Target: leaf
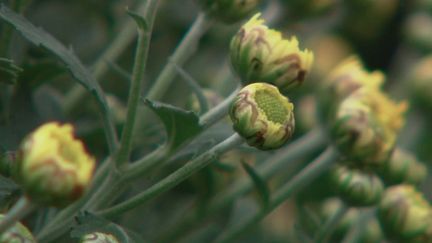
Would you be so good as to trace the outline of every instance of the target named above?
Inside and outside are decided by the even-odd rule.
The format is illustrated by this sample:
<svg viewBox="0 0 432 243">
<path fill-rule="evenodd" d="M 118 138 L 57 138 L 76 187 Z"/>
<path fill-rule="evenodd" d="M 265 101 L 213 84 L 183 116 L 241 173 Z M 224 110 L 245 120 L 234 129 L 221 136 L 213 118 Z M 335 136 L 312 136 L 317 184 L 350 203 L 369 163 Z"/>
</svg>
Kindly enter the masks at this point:
<svg viewBox="0 0 432 243">
<path fill-rule="evenodd" d="M 45 82 L 50 81 L 66 72 L 66 68 L 57 62 L 52 60 L 38 60 L 38 62 L 32 63 L 25 63 L 23 66 L 24 71 L 20 74 L 19 79 L 19 83 L 30 83 L 31 90 L 39 86 Z"/>
<path fill-rule="evenodd" d="M 266 183 L 259 175 L 252 166 L 251 166 L 247 163 L 243 161 L 242 160 L 242 165 L 244 169 L 248 174 L 252 180 L 260 198 L 265 208 L 269 205 L 270 197 L 270 192 L 268 187 Z"/>
<path fill-rule="evenodd" d="M 44 47 L 59 58 L 65 63 L 68 69 L 78 82 L 81 84 L 94 95 L 106 111 L 109 110 L 102 90 L 96 81 L 76 56 L 71 49 L 66 48 L 66 47 L 52 36 L 40 28 L 36 27 L 22 16 L 15 13 L 6 6 L 2 4 L 0 10 L 0 18 L 9 23 L 29 41 L 38 46 Z"/>
<path fill-rule="evenodd" d="M 172 150 L 179 148 L 184 142 L 194 137 L 200 133 L 204 129 L 199 123 L 199 117 L 195 113 L 191 111 L 187 111 L 177 107 L 168 104 L 164 104 L 159 102 L 155 102 L 145 99 L 144 101 L 147 106 L 156 113 L 156 114 L 161 120 L 166 130 L 168 138 L 168 143 Z"/>
<path fill-rule="evenodd" d="M 126 8 L 127 13 L 129 16 L 133 18 L 138 27 L 141 31 L 146 31 L 148 28 L 148 24 L 144 17 L 141 15 L 137 13 Z"/>
<path fill-rule="evenodd" d="M 5 58 L 0 58 L 0 83 L 13 84 L 15 84 L 17 80 L 19 73 L 23 71 L 21 68 L 15 65 L 13 60 Z"/>
<path fill-rule="evenodd" d="M 78 225 L 73 227 L 70 234 L 72 238 L 80 238 L 85 235 L 91 233 L 95 232 L 99 232 L 108 233 L 114 235 L 120 242 L 125 243 L 137 243 L 144 242 L 142 238 L 138 234 L 131 231 L 125 229 L 119 225 L 112 222 L 101 217 L 95 215 L 88 212 L 83 212 L 76 217 L 76 222 L 77 220 Z"/>
</svg>

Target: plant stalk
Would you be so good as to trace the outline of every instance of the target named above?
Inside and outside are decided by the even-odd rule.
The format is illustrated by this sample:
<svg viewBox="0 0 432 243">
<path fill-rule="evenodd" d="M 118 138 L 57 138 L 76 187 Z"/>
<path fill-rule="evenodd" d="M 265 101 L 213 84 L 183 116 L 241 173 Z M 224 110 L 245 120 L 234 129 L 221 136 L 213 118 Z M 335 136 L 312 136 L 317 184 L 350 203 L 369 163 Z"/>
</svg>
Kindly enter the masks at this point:
<svg viewBox="0 0 432 243">
<path fill-rule="evenodd" d="M 26 196 L 22 196 L 18 201 L 10 210 L 5 216 L 0 223 L 0 235 L 2 234 L 15 224 L 17 222 L 32 212 L 38 207 L 30 201 Z"/>
</svg>

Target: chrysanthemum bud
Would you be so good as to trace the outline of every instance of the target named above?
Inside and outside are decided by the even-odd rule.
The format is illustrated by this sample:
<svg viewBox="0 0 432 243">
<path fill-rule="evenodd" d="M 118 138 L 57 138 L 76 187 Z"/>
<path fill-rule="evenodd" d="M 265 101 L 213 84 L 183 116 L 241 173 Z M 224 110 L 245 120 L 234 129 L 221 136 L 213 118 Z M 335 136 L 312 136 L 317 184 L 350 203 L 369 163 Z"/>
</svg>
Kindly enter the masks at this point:
<svg viewBox="0 0 432 243">
<path fill-rule="evenodd" d="M 119 243 L 118 239 L 114 236 L 111 234 L 99 232 L 92 232 L 94 233 L 90 233 L 83 236 L 80 242 L 83 243 Z"/>
<path fill-rule="evenodd" d="M 432 68 L 431 70 L 432 64 L 432 56 L 427 56 L 414 65 L 412 72 L 409 77 L 406 81 L 409 88 L 411 90 L 413 99 L 421 106 L 427 109 L 432 108 Z"/>
<path fill-rule="evenodd" d="M 233 123 L 233 127 L 241 136 L 245 138 L 248 144 L 263 150 L 274 149 L 282 146 L 292 135 L 294 131 L 295 123 L 293 111 L 294 105 L 285 96 L 281 95 L 278 89 L 270 84 L 262 83 L 253 83 L 243 88 L 238 94 L 231 106 L 230 111 L 230 116 Z"/>
<path fill-rule="evenodd" d="M 223 22 L 228 23 L 234 23 L 243 19 L 252 13 L 256 11 L 257 7 L 261 2 L 261 0 L 197 0 L 198 2 L 204 10 L 206 12 L 211 16 Z"/>
<path fill-rule="evenodd" d="M 420 192 L 416 191 L 414 187 L 410 185 L 398 185 L 387 189 L 381 201 L 378 213 L 380 222 L 384 230 L 389 238 L 398 240 L 402 242 L 431 242 L 432 238 L 432 213 L 430 205 Z"/>
<path fill-rule="evenodd" d="M 405 37 L 410 44 L 422 50 L 429 52 L 432 50 L 432 43 L 429 41 L 432 37 L 432 18 L 429 13 L 425 12 L 421 12 L 409 15 L 405 24 L 404 29 L 404 33 Z"/>
<path fill-rule="evenodd" d="M 83 143 L 79 140 L 75 139 L 73 135 L 73 127 L 69 124 L 62 125 L 52 122 L 43 125 L 30 134 L 23 142 L 21 148 L 21 158 L 17 166 L 17 174 L 25 192 L 33 202 L 53 206 L 63 206 L 79 198 L 83 193 L 89 184 L 91 180 L 95 164 L 94 159 L 85 151 Z"/>
<path fill-rule="evenodd" d="M 420 183 L 426 178 L 427 174 L 427 170 L 426 166 L 417 160 L 414 155 L 405 150 L 399 149 L 395 149 L 390 159 L 385 162 L 381 170 L 381 173 L 386 182 L 390 184 L 395 184 L 406 183 L 415 185 Z"/>
<path fill-rule="evenodd" d="M 404 123 L 404 119 L 403 114 L 407 108 L 405 101 L 398 104 L 388 98 L 385 94 L 378 90 L 362 88 L 351 95 L 342 102 L 338 108 L 336 115 L 336 119 L 331 130 L 334 140 L 344 154 L 351 160 L 359 161 L 368 165 L 379 166 L 388 159 L 395 145 L 397 136 Z"/>
<path fill-rule="evenodd" d="M 332 180 L 334 181 L 336 189 L 340 197 L 346 202 L 350 205 L 355 206 L 369 206 L 378 203 L 381 198 L 382 194 L 384 190 L 384 186 L 381 180 L 378 176 L 371 172 L 358 169 L 354 168 L 350 168 L 344 165 L 337 165 L 331 173 Z"/>
<path fill-rule="evenodd" d="M 258 81 L 272 84 L 276 86 L 283 92 L 285 92 L 294 86 L 301 84 L 304 80 L 306 74 L 310 71 L 313 60 L 313 53 L 307 50 L 301 51 L 297 40 L 294 36 L 290 39 L 284 39 L 281 33 L 264 25 L 264 20 L 260 18 L 260 14 L 255 14 L 247 23 L 243 25 L 239 31 L 233 38 L 230 45 L 230 55 L 233 68 L 241 79 L 244 85 Z"/>
<path fill-rule="evenodd" d="M 28 229 L 24 225 L 19 222 L 17 222 L 5 232 L 1 234 L 0 235 L 0 242 L 11 243 L 35 243 L 36 241 L 34 237 Z M 4 216 L 5 215 L 0 215 L 0 221 L 3 220 Z"/>
</svg>

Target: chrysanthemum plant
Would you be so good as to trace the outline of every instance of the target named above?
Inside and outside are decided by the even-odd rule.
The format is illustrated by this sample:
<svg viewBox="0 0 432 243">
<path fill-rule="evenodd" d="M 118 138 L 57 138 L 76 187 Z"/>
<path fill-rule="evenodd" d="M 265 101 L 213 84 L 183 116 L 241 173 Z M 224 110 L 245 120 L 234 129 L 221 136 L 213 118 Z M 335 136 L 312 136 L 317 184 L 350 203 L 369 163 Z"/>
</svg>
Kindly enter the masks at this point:
<svg viewBox="0 0 432 243">
<path fill-rule="evenodd" d="M 284 17 L 301 25 L 301 12 L 294 14 L 288 1 L 230 0 L 195 0 L 200 12 L 161 69 L 154 66 L 159 63 L 157 48 L 163 48 L 163 32 L 155 16 L 163 15 L 165 20 L 174 20 L 164 15 L 174 3 L 170 1 L 147 0 L 121 12 L 125 19 L 92 67 L 87 67 L 69 47 L 30 21 L 27 13 L 40 6 L 38 2 L 6 1 L 0 6 L 0 83 L 1 87 L 0 126 L 2 189 L 1 197 L 0 238 L 2 242 L 67 242 L 71 238 L 84 242 L 235 242 L 242 233 L 249 232 L 248 242 L 261 242 L 259 234 L 272 243 L 278 234 L 269 224 L 285 221 L 283 242 L 364 242 L 378 242 L 385 238 L 402 242 L 432 242 L 432 209 L 418 187 L 427 176 L 427 167 L 418 161 L 414 153 L 398 144 L 398 138 L 405 124 L 408 101 L 396 101 L 383 89 L 387 75 L 380 71 L 368 72 L 357 54 L 344 55 L 336 50 L 314 52 L 314 48 L 295 36 L 287 36 L 278 29 L 270 29 L 267 18 L 293 32 L 303 28 L 283 21 Z M 216 40 L 224 39 L 224 56 L 230 65 L 211 65 L 218 44 L 200 39 L 216 28 L 225 28 Z M 331 1 L 304 1 L 301 6 L 325 17 L 338 4 Z M 13 109 L 18 102 L 38 108 L 35 114 Z M 24 45 L 14 41 L 18 38 L 32 44 L 35 53 L 16 51 Z M 65 77 L 78 83 L 66 89 L 55 81 Z M 115 82 L 113 92 L 104 92 L 101 84 L 106 79 Z M 324 31 L 304 24 L 303 32 L 313 40 L 314 32 Z M 348 4 L 347 8 L 366 8 L 374 3 Z M 425 78 L 430 70 L 422 70 L 421 84 L 432 81 Z M 42 116 L 55 108 L 62 116 Z M 253 227 L 267 217 L 262 232 Z M 127 97 L 114 89 L 129 88 Z M 115 64 L 126 58 L 130 67 Z M 48 62 L 30 55 L 47 55 Z M 301 105 L 306 96 L 312 109 Z M 124 55 L 132 44 L 134 56 Z M 199 55 L 202 49 L 214 51 L 209 55 Z M 314 60 L 324 65 L 313 70 Z M 209 82 L 200 81 L 208 73 Z M 317 55 L 327 51 L 330 56 Z"/>
</svg>

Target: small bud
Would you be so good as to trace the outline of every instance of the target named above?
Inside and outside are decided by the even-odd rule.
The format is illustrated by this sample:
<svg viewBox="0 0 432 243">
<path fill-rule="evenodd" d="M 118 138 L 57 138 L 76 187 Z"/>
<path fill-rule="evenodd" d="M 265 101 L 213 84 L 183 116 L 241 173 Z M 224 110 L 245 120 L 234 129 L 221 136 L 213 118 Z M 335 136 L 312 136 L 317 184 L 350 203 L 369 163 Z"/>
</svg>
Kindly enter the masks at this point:
<svg viewBox="0 0 432 243">
<path fill-rule="evenodd" d="M 243 19 L 251 14 L 256 11 L 258 6 L 261 2 L 261 0 L 197 0 L 199 4 L 200 4 L 204 11 L 214 18 L 226 23 L 234 23 Z"/>
<path fill-rule="evenodd" d="M 417 48 L 426 52 L 430 52 L 432 49 L 432 44 L 430 41 L 432 37 L 432 18 L 430 14 L 426 12 L 421 12 L 409 15 L 406 21 L 404 28 L 404 34 L 407 42 Z"/>
<path fill-rule="evenodd" d="M 420 183 L 426 178 L 427 174 L 427 167 L 416 159 L 415 156 L 407 151 L 400 149 L 395 149 L 390 159 L 385 162 L 383 167 L 381 173 L 386 182 L 390 184 L 395 184 L 406 183 L 415 185 Z"/>
<path fill-rule="evenodd" d="M 333 125 L 331 130 L 333 138 L 343 154 L 350 160 L 358 161 L 366 165 L 381 166 L 389 157 L 395 145 L 397 136 L 404 123 L 404 118 L 403 114 L 407 108 L 406 102 L 396 103 L 383 93 L 378 90 L 362 88 L 351 95 L 342 102 L 338 108 L 336 115 L 336 120 Z"/>
<path fill-rule="evenodd" d="M 25 192 L 33 202 L 53 206 L 64 206 L 79 198 L 83 193 L 89 184 L 91 180 L 95 164 L 94 159 L 85 151 L 83 143 L 79 140 L 75 139 L 73 135 L 73 127 L 69 124 L 62 125 L 52 122 L 43 125 L 30 134 L 23 142 L 21 148 L 21 157 L 17 166 L 17 174 Z"/>
<path fill-rule="evenodd" d="M 5 232 L 1 234 L 0 235 L 0 242 L 11 243 L 36 243 L 36 241 L 34 237 L 31 233 L 27 228 L 27 227 L 20 223 L 21 222 L 17 222 Z M 0 214 L 0 222 L 5 217 L 4 215 Z"/>
<path fill-rule="evenodd" d="M 432 238 L 432 213 L 430 205 L 420 192 L 416 191 L 414 187 L 410 185 L 398 185 L 387 189 L 382 199 L 378 209 L 378 214 L 381 225 L 389 238 L 399 240 L 403 242 L 431 242 Z"/>
<path fill-rule="evenodd" d="M 432 109 L 432 68 L 431 70 L 432 64 L 432 56 L 429 55 L 418 62 L 414 65 L 413 70 L 406 82 L 409 86 L 412 93 L 412 96 L 415 102 L 426 109 Z"/>
<path fill-rule="evenodd" d="M 301 18 L 320 16 L 327 14 L 329 14 L 331 10 L 334 10 L 338 2 L 335 0 L 281 0 L 282 4 L 285 4 L 289 15 L 294 17 Z"/>
<path fill-rule="evenodd" d="M 278 89 L 270 84 L 262 83 L 254 83 L 243 88 L 238 94 L 231 106 L 230 111 L 230 116 L 233 123 L 233 127 L 241 136 L 245 138 L 248 144 L 262 150 L 266 150 L 278 148 L 285 144 L 292 135 L 294 131 L 295 123 L 293 111 L 294 105 L 285 96 L 281 95 Z"/>
<path fill-rule="evenodd" d="M 337 165 L 335 169 L 331 173 L 331 177 L 335 184 L 336 189 L 340 197 L 351 206 L 369 206 L 378 203 L 381 198 L 382 194 L 384 190 L 384 186 L 381 180 L 378 176 L 371 172 L 362 170 L 355 168 L 350 168 L 344 165 Z"/>
<path fill-rule="evenodd" d="M 83 236 L 80 242 L 83 243 L 119 243 L 118 239 L 114 236 L 111 234 L 99 232 L 92 232 L 94 233 L 90 233 Z"/>
<path fill-rule="evenodd" d="M 307 50 L 301 51 L 298 46 L 300 46 L 295 36 L 290 39 L 284 39 L 281 33 L 264 25 L 264 20 L 260 18 L 260 14 L 255 14 L 247 23 L 243 25 L 239 31 L 233 38 L 230 45 L 230 55 L 233 68 L 240 77 L 243 84 L 246 85 L 258 81 L 272 84 L 276 86 L 283 92 L 285 92 L 293 87 L 301 84 L 304 80 L 306 74 L 310 71 L 313 60 L 313 53 Z"/>
</svg>

